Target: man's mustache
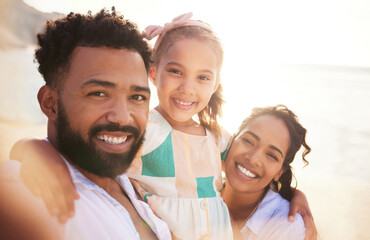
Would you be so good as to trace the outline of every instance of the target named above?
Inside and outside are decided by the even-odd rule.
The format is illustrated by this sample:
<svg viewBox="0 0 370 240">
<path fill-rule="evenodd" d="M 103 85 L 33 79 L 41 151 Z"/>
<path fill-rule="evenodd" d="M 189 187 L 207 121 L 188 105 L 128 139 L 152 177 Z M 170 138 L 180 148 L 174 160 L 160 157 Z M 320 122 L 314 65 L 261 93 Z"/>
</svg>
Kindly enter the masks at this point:
<svg viewBox="0 0 370 240">
<path fill-rule="evenodd" d="M 122 132 L 130 133 L 133 135 L 134 139 L 138 139 L 140 136 L 140 130 L 137 128 L 129 125 L 121 126 L 119 124 L 115 123 L 110 123 L 108 124 L 103 124 L 94 126 L 89 132 L 89 136 L 90 138 L 95 137 L 98 133 L 102 131 L 113 132 L 117 131 Z"/>
</svg>

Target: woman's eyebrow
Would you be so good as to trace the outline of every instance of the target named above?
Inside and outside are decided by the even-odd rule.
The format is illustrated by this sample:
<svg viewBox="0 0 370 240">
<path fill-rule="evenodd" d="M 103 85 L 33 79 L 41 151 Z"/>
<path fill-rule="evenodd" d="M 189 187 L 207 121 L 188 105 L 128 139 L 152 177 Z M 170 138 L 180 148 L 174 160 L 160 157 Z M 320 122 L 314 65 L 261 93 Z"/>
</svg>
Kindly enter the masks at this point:
<svg viewBox="0 0 370 240">
<path fill-rule="evenodd" d="M 284 158 L 282 151 L 278 148 L 273 145 L 269 145 L 269 149 L 270 148 L 280 153 L 280 155 Z"/>
<path fill-rule="evenodd" d="M 259 137 L 254 133 L 250 131 L 246 131 L 245 133 L 247 133 L 253 137 L 257 140 L 260 141 L 260 137 Z"/>
</svg>

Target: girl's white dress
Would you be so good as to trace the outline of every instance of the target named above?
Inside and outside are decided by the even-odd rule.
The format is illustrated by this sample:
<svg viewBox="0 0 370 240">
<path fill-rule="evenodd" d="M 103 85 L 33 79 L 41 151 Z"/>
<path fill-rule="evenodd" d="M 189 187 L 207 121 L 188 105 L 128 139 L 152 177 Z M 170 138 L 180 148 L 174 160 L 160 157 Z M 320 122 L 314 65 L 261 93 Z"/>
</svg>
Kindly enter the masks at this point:
<svg viewBox="0 0 370 240">
<path fill-rule="evenodd" d="M 159 217 L 167 223 L 175 239 L 193 240 L 200 239 L 219 239 L 225 240 L 232 239 L 232 231 L 228 209 L 220 195 L 222 187 L 221 168 L 221 158 L 226 152 L 230 136 L 225 132 L 217 142 L 214 136 L 208 130 L 205 136 L 191 135 L 173 129 L 161 114 L 153 109 L 150 113 L 143 146 L 140 152 L 133 162 L 128 172 L 128 176 L 132 179 L 137 191 Z"/>
</svg>

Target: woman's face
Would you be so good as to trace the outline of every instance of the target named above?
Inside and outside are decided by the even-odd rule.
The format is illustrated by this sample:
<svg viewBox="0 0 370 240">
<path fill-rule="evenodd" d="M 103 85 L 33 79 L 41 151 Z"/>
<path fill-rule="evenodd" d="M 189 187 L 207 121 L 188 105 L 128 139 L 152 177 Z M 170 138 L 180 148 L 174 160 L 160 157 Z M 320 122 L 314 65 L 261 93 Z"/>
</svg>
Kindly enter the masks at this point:
<svg viewBox="0 0 370 240">
<path fill-rule="evenodd" d="M 225 162 L 225 172 L 228 183 L 233 189 L 240 192 L 251 193 L 263 192 L 266 186 L 273 180 L 278 180 L 283 172 L 282 166 L 290 144 L 290 135 L 287 127 L 282 120 L 271 115 L 263 115 L 252 120 L 240 133 L 234 140 L 232 144 Z"/>
</svg>

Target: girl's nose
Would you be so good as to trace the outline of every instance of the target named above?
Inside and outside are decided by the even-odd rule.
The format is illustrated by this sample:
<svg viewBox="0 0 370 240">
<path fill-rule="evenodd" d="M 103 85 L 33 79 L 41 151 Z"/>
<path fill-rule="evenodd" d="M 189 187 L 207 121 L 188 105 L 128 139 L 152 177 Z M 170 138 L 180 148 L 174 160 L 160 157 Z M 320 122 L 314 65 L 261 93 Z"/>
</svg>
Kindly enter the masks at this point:
<svg viewBox="0 0 370 240">
<path fill-rule="evenodd" d="M 196 90 L 195 89 L 195 84 L 194 80 L 188 78 L 184 78 L 180 86 L 179 87 L 179 91 L 183 93 L 188 95 L 192 95 L 195 94 Z"/>
</svg>

